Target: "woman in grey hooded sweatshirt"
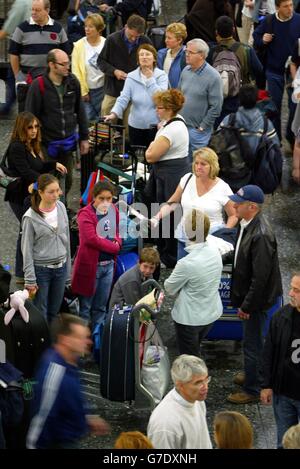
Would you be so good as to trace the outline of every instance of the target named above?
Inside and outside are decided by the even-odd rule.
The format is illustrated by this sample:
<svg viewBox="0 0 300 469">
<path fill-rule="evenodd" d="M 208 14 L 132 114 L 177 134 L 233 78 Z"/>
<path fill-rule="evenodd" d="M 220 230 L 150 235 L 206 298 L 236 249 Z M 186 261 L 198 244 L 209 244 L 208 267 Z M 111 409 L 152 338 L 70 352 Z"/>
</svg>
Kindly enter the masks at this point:
<svg viewBox="0 0 300 469">
<path fill-rule="evenodd" d="M 62 302 L 66 283 L 70 283 L 71 264 L 70 249 L 69 226 L 67 214 L 64 204 L 58 200 L 61 193 L 58 181 L 55 177 L 49 174 L 43 174 L 38 178 L 36 190 L 33 190 L 31 206 L 24 215 L 22 221 L 22 238 L 21 242 L 24 264 L 24 273 L 25 287 L 34 298 L 34 304 L 50 323 L 58 313 Z"/>
</svg>

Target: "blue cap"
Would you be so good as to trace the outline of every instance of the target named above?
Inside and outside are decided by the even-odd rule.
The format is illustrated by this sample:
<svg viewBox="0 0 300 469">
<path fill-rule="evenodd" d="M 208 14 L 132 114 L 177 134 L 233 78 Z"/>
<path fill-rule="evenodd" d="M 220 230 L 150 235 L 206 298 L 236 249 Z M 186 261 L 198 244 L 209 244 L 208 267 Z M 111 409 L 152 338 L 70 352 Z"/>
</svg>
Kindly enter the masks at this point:
<svg viewBox="0 0 300 469">
<path fill-rule="evenodd" d="M 238 190 L 236 194 L 229 196 L 229 199 L 236 203 L 242 203 L 246 201 L 253 202 L 259 204 L 263 204 L 264 202 L 264 193 L 260 187 L 255 185 L 246 185 Z"/>
</svg>

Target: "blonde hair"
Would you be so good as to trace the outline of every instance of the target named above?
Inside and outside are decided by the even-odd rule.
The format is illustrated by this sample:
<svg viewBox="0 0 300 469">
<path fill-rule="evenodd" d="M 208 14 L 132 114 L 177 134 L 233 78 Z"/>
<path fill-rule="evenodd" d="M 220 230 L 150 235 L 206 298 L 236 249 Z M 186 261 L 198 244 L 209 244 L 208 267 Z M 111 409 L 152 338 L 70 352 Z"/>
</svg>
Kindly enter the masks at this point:
<svg viewBox="0 0 300 469">
<path fill-rule="evenodd" d="M 103 19 L 102 16 L 96 13 L 92 13 L 87 16 L 84 21 L 84 25 L 87 25 L 88 22 L 91 22 L 92 24 L 100 34 L 105 28 L 105 24 Z"/>
<path fill-rule="evenodd" d="M 166 29 L 166 33 L 173 33 L 176 38 L 177 39 L 181 39 L 183 44 L 184 41 L 187 37 L 187 31 L 186 26 L 182 23 L 178 23 L 174 22 L 174 23 L 169 24 Z"/>
<path fill-rule="evenodd" d="M 224 411 L 219 413 L 215 416 L 214 423 L 214 435 L 216 443 L 219 449 L 249 449 L 253 448 L 253 428 L 248 418 L 244 415 L 238 412 L 232 411 Z"/>
<path fill-rule="evenodd" d="M 204 213 L 197 209 L 193 209 L 185 216 L 185 232 L 187 237 L 190 241 L 203 242 L 206 240 L 210 227 L 210 221 L 208 216 Z"/>
<path fill-rule="evenodd" d="M 198 157 L 206 161 L 210 166 L 209 178 L 214 179 L 218 176 L 220 168 L 217 154 L 210 148 L 206 147 L 193 151 L 193 159 L 192 170 L 194 174 L 195 172 L 195 162 Z"/>
<path fill-rule="evenodd" d="M 289 428 L 285 433 L 283 437 L 282 442 L 283 448 L 288 449 L 300 449 L 300 423 L 296 424 L 298 425 L 294 425 Z"/>
<path fill-rule="evenodd" d="M 122 432 L 119 436 L 115 442 L 114 447 L 114 449 L 152 449 L 154 448 L 149 438 L 142 433 L 138 431 L 132 431 L 130 432 Z"/>
</svg>

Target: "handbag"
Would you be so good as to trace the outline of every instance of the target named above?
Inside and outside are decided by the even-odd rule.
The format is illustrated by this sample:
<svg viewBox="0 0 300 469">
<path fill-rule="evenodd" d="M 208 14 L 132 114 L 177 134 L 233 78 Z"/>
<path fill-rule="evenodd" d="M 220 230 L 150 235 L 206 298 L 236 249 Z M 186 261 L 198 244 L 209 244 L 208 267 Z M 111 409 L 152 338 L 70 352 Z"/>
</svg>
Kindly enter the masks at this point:
<svg viewBox="0 0 300 469">
<path fill-rule="evenodd" d="M 141 381 L 143 385 L 151 394 L 156 404 L 158 404 L 167 392 L 169 386 L 170 376 L 170 365 L 167 348 L 163 345 L 162 340 L 156 328 L 153 333 L 154 323 L 147 327 L 143 360 L 141 370 Z"/>
<path fill-rule="evenodd" d="M 7 159 L 9 151 L 9 147 L 8 147 L 1 161 L 0 166 L 0 186 L 11 191 L 17 191 L 19 187 L 21 190 L 21 177 L 14 174 L 14 171 L 7 166 Z"/>
</svg>

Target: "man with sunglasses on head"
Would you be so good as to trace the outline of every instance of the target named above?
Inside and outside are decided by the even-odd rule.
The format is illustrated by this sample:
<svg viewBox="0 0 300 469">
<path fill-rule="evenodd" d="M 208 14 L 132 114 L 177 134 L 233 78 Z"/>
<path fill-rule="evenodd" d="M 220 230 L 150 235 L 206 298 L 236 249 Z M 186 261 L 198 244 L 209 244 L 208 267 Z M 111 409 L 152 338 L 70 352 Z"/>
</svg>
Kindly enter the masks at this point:
<svg viewBox="0 0 300 469">
<path fill-rule="evenodd" d="M 276 239 L 271 227 L 261 212 L 264 201 L 264 194 L 260 187 L 253 185 L 245 185 L 235 194 L 228 197 L 235 203 L 236 216 L 240 219 L 235 250 L 232 256 L 233 269 L 231 293 L 231 305 L 239 310 L 237 315 L 243 322 L 244 339 L 243 343 L 244 357 L 244 371 L 237 374 L 234 379 L 234 383 L 243 387 L 242 391 L 233 393 L 226 397 L 228 401 L 237 404 L 255 403 L 259 401 L 262 377 L 263 332 L 267 318 L 267 312 L 275 303 L 278 297 L 282 295 L 282 286 L 279 265 Z"/>
<path fill-rule="evenodd" d="M 62 164 L 67 168 L 67 172 L 65 188 L 65 195 L 69 192 L 72 184 L 73 152 L 76 148 L 78 138 L 81 155 L 87 154 L 89 149 L 88 136 L 88 124 L 83 102 L 81 96 L 80 84 L 78 80 L 74 75 L 70 73 L 70 60 L 68 55 L 63 51 L 59 49 L 54 49 L 48 53 L 47 59 L 48 67 L 47 72 L 42 77 L 42 86 L 38 77 L 34 80 L 28 91 L 25 105 L 25 109 L 31 112 L 38 117 L 42 125 L 42 139 L 43 149 L 47 157 Z M 77 135 L 77 127 L 79 135 Z"/>
</svg>

